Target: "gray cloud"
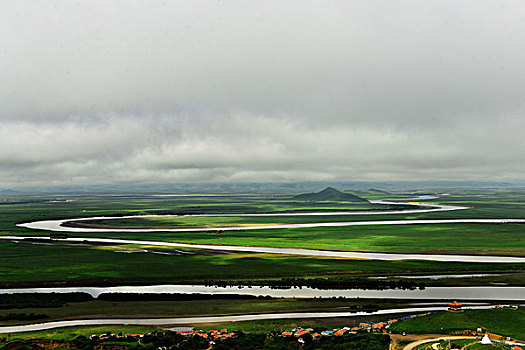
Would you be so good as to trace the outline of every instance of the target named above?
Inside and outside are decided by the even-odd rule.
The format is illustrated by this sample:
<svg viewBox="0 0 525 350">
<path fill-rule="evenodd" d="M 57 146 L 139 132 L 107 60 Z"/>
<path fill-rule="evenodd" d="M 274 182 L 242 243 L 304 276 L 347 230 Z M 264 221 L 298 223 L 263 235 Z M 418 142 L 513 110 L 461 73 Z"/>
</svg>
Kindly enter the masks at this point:
<svg viewBox="0 0 525 350">
<path fill-rule="evenodd" d="M 525 42 L 521 37 L 525 30 L 525 5 L 519 1 L 367 1 L 295 2 L 219 1 L 164 2 L 146 1 L 73 1 L 61 2 L 13 1 L 0 4 L 0 184 L 232 181 L 475 179 L 522 179 L 525 168 L 525 142 L 520 132 L 525 129 Z"/>
</svg>

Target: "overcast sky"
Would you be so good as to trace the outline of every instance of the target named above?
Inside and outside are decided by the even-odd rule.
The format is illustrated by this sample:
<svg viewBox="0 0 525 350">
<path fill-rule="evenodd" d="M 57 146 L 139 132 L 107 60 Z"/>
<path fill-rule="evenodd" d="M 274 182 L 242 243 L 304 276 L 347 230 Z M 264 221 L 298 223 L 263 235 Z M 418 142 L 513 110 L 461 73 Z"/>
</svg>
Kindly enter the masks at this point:
<svg viewBox="0 0 525 350">
<path fill-rule="evenodd" d="M 0 3 L 0 185 L 118 183 L 343 180 L 525 180 L 525 1 L 461 1 L 363 1 L 226 1 L 107 1 L 39 1 L 7 0 Z"/>
</svg>

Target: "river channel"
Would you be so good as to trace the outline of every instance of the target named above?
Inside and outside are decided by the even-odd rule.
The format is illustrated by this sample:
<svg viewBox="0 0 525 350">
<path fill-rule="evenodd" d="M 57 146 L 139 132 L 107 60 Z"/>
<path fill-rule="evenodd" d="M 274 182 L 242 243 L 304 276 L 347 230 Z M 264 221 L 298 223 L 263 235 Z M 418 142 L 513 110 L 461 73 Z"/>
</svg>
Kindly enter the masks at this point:
<svg viewBox="0 0 525 350">
<path fill-rule="evenodd" d="M 469 300 L 490 300 L 494 301 L 509 300 L 525 301 L 525 287 L 480 286 L 472 287 L 428 287 L 423 290 L 404 290 L 398 289 L 376 290 L 346 289 L 317 289 L 308 287 L 284 289 L 273 289 L 269 287 L 261 287 L 257 286 L 249 287 L 244 286 L 220 287 L 197 285 L 149 285 L 146 286 L 85 287 L 65 287 L 0 289 L 0 294 L 25 293 L 61 293 L 84 292 L 96 297 L 102 293 L 176 293 L 189 294 L 193 293 L 206 294 L 231 294 L 261 296 L 269 296 L 277 298 L 311 298 L 315 297 L 376 298 L 423 300 L 431 299 L 436 300 L 448 300 L 452 299 Z"/>
<path fill-rule="evenodd" d="M 0 333 L 11 333 L 35 331 L 45 330 L 64 327 L 79 326 L 120 325 L 166 326 L 184 325 L 204 323 L 231 322 L 235 322 L 257 320 L 282 319 L 318 318 L 337 317 L 351 317 L 394 314 L 405 313 L 417 313 L 446 310 L 446 307 L 415 307 L 411 308 L 385 309 L 374 312 L 305 312 L 283 313 L 253 314 L 238 315 L 216 316 L 181 317 L 169 318 L 145 318 L 93 319 L 87 319 L 60 321 L 49 322 L 15 326 L 10 326 L 0 327 Z M 487 309 L 487 306 L 472 306 L 471 309 Z"/>
</svg>

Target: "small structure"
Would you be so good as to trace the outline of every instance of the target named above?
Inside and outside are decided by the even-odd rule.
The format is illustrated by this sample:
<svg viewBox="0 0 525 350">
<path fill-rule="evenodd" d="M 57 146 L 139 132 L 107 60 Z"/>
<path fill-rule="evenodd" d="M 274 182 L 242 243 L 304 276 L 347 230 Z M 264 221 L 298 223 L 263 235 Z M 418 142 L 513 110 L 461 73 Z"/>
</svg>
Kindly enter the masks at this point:
<svg viewBox="0 0 525 350">
<path fill-rule="evenodd" d="M 492 344 L 492 342 L 489 337 L 487 333 L 486 333 L 482 339 L 481 342 L 481 344 Z"/>
<path fill-rule="evenodd" d="M 307 330 L 301 329 L 302 330 L 298 330 L 295 334 L 295 338 L 296 336 L 297 338 L 302 336 L 302 335 L 310 333 Z"/>
<path fill-rule="evenodd" d="M 347 331 L 343 329 L 340 329 L 334 332 L 334 336 L 340 336 L 345 335 L 343 334 Z"/>
<path fill-rule="evenodd" d="M 463 310 L 462 308 L 462 304 L 456 301 L 454 301 L 448 304 L 448 311 L 455 312 L 462 312 Z"/>
<path fill-rule="evenodd" d="M 375 323 L 373 326 L 373 330 L 376 331 L 380 331 L 384 328 L 386 324 L 383 322 L 378 322 L 380 323 Z"/>
</svg>

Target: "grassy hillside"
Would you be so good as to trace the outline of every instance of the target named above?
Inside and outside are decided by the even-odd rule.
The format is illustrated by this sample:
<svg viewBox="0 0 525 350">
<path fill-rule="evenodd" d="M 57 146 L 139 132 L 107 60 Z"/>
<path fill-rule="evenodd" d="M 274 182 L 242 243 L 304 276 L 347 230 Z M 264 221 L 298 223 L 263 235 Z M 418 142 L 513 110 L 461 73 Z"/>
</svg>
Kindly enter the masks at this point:
<svg viewBox="0 0 525 350">
<path fill-rule="evenodd" d="M 460 313 L 440 312 L 424 317 L 409 319 L 399 322 L 392 327 L 390 331 L 413 333 L 437 333 L 450 332 L 462 330 L 475 330 L 480 327 L 490 332 L 505 336 L 510 336 L 517 339 L 525 340 L 525 307 L 521 307 L 517 310 L 509 309 L 470 310 Z"/>
</svg>

